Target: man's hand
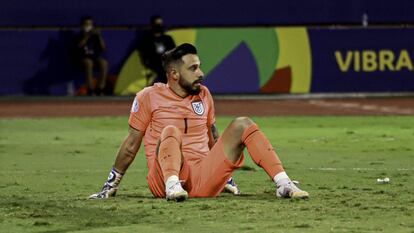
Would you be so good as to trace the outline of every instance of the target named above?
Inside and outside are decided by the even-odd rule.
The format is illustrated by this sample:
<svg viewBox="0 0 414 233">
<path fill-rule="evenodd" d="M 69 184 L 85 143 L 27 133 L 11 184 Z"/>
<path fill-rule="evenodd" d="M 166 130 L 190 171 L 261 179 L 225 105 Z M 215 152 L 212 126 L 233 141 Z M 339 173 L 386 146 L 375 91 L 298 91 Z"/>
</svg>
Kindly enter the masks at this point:
<svg viewBox="0 0 414 233">
<path fill-rule="evenodd" d="M 114 197 L 115 196 L 118 189 L 117 187 L 115 188 L 105 183 L 105 184 L 100 192 L 93 194 L 89 196 L 89 199 L 106 199 L 110 197 Z"/>
<path fill-rule="evenodd" d="M 232 193 L 234 195 L 240 195 L 241 193 L 241 192 L 237 185 L 232 177 L 227 181 L 227 182 L 225 186 L 223 191 L 225 192 Z"/>
<path fill-rule="evenodd" d="M 89 199 L 104 199 L 115 196 L 118 189 L 118 187 L 124 174 L 119 172 L 114 168 L 112 168 L 111 172 L 110 172 L 106 182 L 100 192 L 93 194 L 89 196 Z"/>
</svg>

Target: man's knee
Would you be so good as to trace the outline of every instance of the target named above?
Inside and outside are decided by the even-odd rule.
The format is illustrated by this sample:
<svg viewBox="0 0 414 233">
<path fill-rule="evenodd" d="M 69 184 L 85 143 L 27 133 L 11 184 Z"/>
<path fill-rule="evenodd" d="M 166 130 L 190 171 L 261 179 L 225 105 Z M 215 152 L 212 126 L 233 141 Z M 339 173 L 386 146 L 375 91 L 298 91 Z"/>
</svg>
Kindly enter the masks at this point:
<svg viewBox="0 0 414 233">
<path fill-rule="evenodd" d="M 93 63 L 92 59 L 86 58 L 82 60 L 82 65 L 83 63 L 84 68 L 88 69 L 92 69 L 93 67 Z"/>
<path fill-rule="evenodd" d="M 166 138 L 171 137 L 175 138 L 181 145 L 181 133 L 179 129 L 175 126 L 171 125 L 168 125 L 162 130 L 160 140 L 161 138 L 161 142 L 165 140 Z"/>
<path fill-rule="evenodd" d="M 253 120 L 248 117 L 236 117 L 238 118 L 234 119 L 230 125 L 231 129 L 236 133 L 242 135 L 244 131 L 252 125 L 254 124 Z"/>
<path fill-rule="evenodd" d="M 98 62 L 100 68 L 102 69 L 106 69 L 108 67 L 108 63 L 105 59 L 101 58 L 100 58 L 97 60 L 97 64 Z"/>
</svg>

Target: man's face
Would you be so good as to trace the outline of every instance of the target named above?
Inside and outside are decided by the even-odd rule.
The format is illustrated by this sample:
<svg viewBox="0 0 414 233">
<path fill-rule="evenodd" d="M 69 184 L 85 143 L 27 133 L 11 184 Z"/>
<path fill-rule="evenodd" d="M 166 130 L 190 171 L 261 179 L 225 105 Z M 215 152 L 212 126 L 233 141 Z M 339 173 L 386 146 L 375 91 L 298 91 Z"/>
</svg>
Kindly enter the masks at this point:
<svg viewBox="0 0 414 233">
<path fill-rule="evenodd" d="M 182 57 L 182 59 L 183 63 L 179 64 L 178 71 L 180 75 L 178 82 L 181 87 L 190 95 L 196 95 L 200 93 L 201 87 L 201 82 L 203 81 L 203 77 L 204 75 L 200 67 L 201 64 L 198 56 L 194 54 L 188 54 Z"/>
<path fill-rule="evenodd" d="M 163 22 L 162 18 L 158 18 L 156 19 L 155 19 L 152 25 L 151 24 L 153 33 L 157 34 L 162 33 L 164 28 L 163 27 Z"/>
<path fill-rule="evenodd" d="M 161 18 L 157 18 L 156 20 L 155 18 L 154 24 L 156 25 L 163 26 L 163 19 Z"/>
<path fill-rule="evenodd" d="M 82 27 L 83 31 L 88 32 L 90 32 L 93 28 L 93 21 L 90 19 L 88 19 L 84 21 L 82 25 Z"/>
</svg>

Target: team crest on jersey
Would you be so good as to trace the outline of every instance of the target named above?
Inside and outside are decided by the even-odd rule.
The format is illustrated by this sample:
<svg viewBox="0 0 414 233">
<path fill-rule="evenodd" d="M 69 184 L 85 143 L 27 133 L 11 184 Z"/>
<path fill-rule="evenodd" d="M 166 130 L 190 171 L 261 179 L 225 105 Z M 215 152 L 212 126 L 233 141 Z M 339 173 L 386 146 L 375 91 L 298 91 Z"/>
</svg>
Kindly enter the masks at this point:
<svg viewBox="0 0 414 233">
<path fill-rule="evenodd" d="M 198 115 L 203 115 L 205 110 L 204 111 L 204 106 L 202 101 L 196 101 L 191 103 L 192 105 L 193 111 Z"/>
</svg>

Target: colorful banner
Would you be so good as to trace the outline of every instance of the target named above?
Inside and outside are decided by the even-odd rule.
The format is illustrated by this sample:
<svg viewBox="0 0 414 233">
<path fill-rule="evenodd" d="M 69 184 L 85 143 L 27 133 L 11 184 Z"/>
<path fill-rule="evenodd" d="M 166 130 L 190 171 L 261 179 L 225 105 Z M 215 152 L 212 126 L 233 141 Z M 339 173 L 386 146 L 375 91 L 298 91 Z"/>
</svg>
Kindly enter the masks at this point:
<svg viewBox="0 0 414 233">
<path fill-rule="evenodd" d="M 265 93 L 310 93 L 333 92 L 397 92 L 414 91 L 414 81 L 412 57 L 414 53 L 414 29 L 310 29 L 299 27 L 283 27 L 279 28 L 210 28 L 175 30 L 168 32 L 178 44 L 186 42 L 196 45 L 203 63 L 202 68 L 206 76 L 205 83 L 213 93 L 228 94 Z M 120 79 L 125 79 L 121 74 Z"/>
<path fill-rule="evenodd" d="M 185 42 L 194 44 L 198 49 L 205 77 L 205 85 L 215 94 L 322 93 L 349 92 L 414 92 L 414 86 L 414 29 L 409 28 L 399 29 L 378 28 L 374 29 L 321 29 L 298 27 L 253 27 L 249 28 L 193 28 L 172 30 L 168 32 L 178 45 Z M 0 55 L 0 95 L 30 94 L 39 95 L 66 95 L 71 87 L 79 87 L 84 81 L 83 74 L 79 67 L 70 66 L 70 47 L 74 33 L 70 31 L 51 31 L 47 30 L 25 31 L 0 31 L 0 45 L 3 49 Z M 108 49 L 106 56 L 110 64 L 109 75 L 116 95 L 133 95 L 147 85 L 149 77 L 153 76 L 152 72 L 143 66 L 136 48 L 138 39 L 143 33 L 130 30 L 104 30 L 102 34 L 106 41 Z"/>
<path fill-rule="evenodd" d="M 272 28 L 210 28 L 174 30 L 169 32 L 177 44 L 190 43 L 196 46 L 202 62 L 202 69 L 206 77 L 204 84 L 209 87 L 212 93 L 235 94 L 270 93 L 309 93 L 311 82 L 311 57 L 308 37 L 306 28 Z M 138 83 L 144 83 L 145 76 L 142 72 L 142 64 L 129 61 L 139 59 L 138 54 L 133 53 L 122 70 L 115 90 L 115 94 L 131 94 L 133 87 L 139 87 Z M 124 80 L 130 80 L 130 85 Z"/>
<path fill-rule="evenodd" d="M 308 29 L 311 42 L 312 52 L 312 79 L 311 92 L 393 92 L 414 91 L 414 74 L 413 69 L 414 47 L 414 29 L 331 29 Z"/>
</svg>

